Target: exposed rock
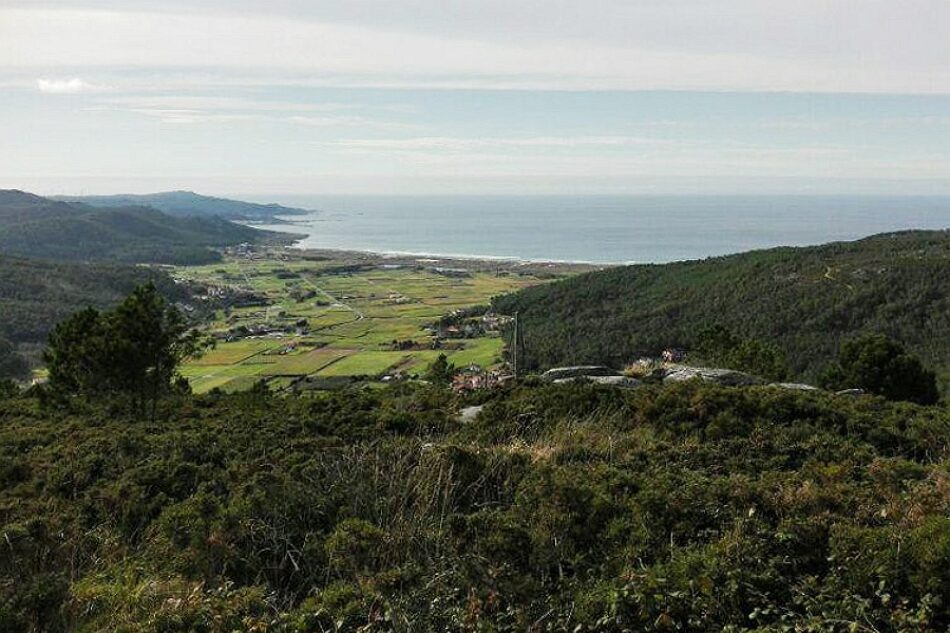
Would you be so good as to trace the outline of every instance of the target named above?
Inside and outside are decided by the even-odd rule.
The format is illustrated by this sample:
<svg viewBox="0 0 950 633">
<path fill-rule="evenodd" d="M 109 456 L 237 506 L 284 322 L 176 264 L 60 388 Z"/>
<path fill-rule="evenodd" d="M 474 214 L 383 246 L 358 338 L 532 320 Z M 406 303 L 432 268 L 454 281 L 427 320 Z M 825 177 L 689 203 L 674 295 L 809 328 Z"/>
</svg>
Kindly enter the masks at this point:
<svg viewBox="0 0 950 633">
<path fill-rule="evenodd" d="M 855 388 L 836 391 L 836 395 L 845 396 L 858 396 L 866 394 L 865 389 Z"/>
<path fill-rule="evenodd" d="M 555 384 L 563 384 L 580 381 L 587 381 L 598 384 L 623 388 L 636 388 L 643 384 L 641 380 L 621 375 L 611 375 L 607 376 L 581 376 L 557 379 L 552 381 Z"/>
<path fill-rule="evenodd" d="M 484 405 L 477 405 L 473 406 L 469 406 L 461 409 L 457 420 L 464 422 L 468 422 L 474 420 L 477 416 L 483 409 Z"/>
<path fill-rule="evenodd" d="M 641 386 L 643 382 L 635 378 L 619 375 L 613 375 L 611 376 L 594 376 L 587 378 L 591 381 L 598 384 L 614 386 L 624 388 L 635 388 Z"/>
<path fill-rule="evenodd" d="M 541 377 L 544 381 L 554 382 L 559 380 L 586 377 L 619 376 L 617 371 L 604 366 L 573 366 L 567 367 L 553 368 L 545 372 Z"/>
<path fill-rule="evenodd" d="M 741 372 L 727 369 L 681 366 L 675 366 L 668 369 L 664 378 L 664 383 L 674 383 L 697 379 L 725 386 L 738 386 L 759 385 L 765 383 L 763 379 Z"/>
<path fill-rule="evenodd" d="M 779 383 L 770 383 L 769 386 L 792 390 L 805 391 L 818 391 L 817 387 L 811 385 L 800 383 L 794 383 L 783 382 Z"/>
</svg>

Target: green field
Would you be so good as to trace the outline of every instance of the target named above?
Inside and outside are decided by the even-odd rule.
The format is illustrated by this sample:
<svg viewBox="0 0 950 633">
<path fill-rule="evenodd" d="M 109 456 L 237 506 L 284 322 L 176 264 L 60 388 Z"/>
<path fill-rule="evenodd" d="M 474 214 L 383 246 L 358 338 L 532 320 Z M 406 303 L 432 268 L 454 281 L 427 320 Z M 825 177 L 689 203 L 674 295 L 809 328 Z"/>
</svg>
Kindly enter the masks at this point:
<svg viewBox="0 0 950 633">
<path fill-rule="evenodd" d="M 383 373 L 388 369 L 402 364 L 409 358 L 408 353 L 396 351 L 377 351 L 365 350 L 347 357 L 323 369 L 319 373 L 324 376 L 337 376 L 360 375 L 374 376 Z"/>
<path fill-rule="evenodd" d="M 444 351 L 432 349 L 433 335 L 424 328 L 456 309 L 487 304 L 492 297 L 543 282 L 539 278 L 526 274 L 474 272 L 466 276 L 451 276 L 417 266 L 369 266 L 354 272 L 341 272 L 338 261 L 310 261 L 285 255 L 285 259 L 228 260 L 214 265 L 176 268 L 177 279 L 252 292 L 266 297 L 270 305 L 220 310 L 206 328 L 220 338 L 215 348 L 203 357 L 186 362 L 183 372 L 197 393 L 217 388 L 227 391 L 244 390 L 263 378 L 274 388 L 283 388 L 301 376 L 356 376 L 379 377 L 390 371 L 419 374 L 442 352 L 458 367 L 477 364 L 487 368 L 501 363 L 503 343 L 497 333 L 478 338 L 453 341 Z M 296 330 L 291 332 L 278 332 L 226 341 L 223 336 L 241 326 Z M 393 341 L 413 341 L 411 350 L 397 350 Z"/>
<path fill-rule="evenodd" d="M 465 348 L 454 353 L 450 357 L 452 362 L 459 367 L 475 364 L 484 367 L 492 366 L 500 362 L 503 349 L 503 340 L 499 337 L 486 337 L 468 341 Z"/>
</svg>

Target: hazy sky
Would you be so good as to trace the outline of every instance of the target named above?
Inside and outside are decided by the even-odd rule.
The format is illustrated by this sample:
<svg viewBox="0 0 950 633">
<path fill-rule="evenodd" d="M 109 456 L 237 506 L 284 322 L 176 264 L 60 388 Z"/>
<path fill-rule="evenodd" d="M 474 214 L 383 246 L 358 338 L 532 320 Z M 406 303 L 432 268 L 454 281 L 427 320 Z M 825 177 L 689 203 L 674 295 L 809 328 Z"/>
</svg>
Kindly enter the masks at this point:
<svg viewBox="0 0 950 633">
<path fill-rule="evenodd" d="M 315 193 L 438 193 L 799 192 L 950 193 L 950 3 L 946 0 L 547 0 L 61 0 L 0 0 L 0 185 L 50 193 L 141 191 L 181 188 L 224 194 Z"/>
</svg>

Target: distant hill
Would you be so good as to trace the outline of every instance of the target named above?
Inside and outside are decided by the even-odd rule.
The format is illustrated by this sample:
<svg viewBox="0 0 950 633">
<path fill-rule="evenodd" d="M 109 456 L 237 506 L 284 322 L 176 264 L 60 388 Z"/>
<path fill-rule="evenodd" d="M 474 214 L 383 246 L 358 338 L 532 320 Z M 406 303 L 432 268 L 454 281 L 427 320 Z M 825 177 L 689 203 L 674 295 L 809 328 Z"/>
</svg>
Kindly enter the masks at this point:
<svg viewBox="0 0 950 633">
<path fill-rule="evenodd" d="M 311 213 L 310 210 L 288 207 L 277 204 L 261 204 L 200 195 L 189 191 L 173 191 L 141 195 L 127 194 L 96 196 L 56 196 L 56 200 L 77 202 L 100 207 L 149 206 L 174 216 L 217 216 L 231 220 L 268 221 L 282 215 L 299 215 Z"/>
<path fill-rule="evenodd" d="M 271 240 L 284 241 L 291 239 L 287 235 L 263 231 L 236 224 L 218 217 L 175 217 L 149 207 L 137 206 L 100 208 L 78 203 L 68 203 L 14 190 L 2 190 L 0 194 L 0 253 L 60 260 L 97 260 L 178 264 L 215 262 L 220 257 L 210 247 Z"/>
<path fill-rule="evenodd" d="M 0 339 L 6 339 L 16 344 L 36 344 L 43 343 L 53 325 L 86 306 L 104 308 L 115 304 L 139 284 L 151 281 L 171 300 L 183 300 L 187 298 L 187 290 L 175 284 L 168 274 L 158 269 L 138 266 L 100 263 L 90 264 L 74 262 L 62 263 L 0 255 Z"/>
<path fill-rule="evenodd" d="M 813 381 L 834 355 L 842 340 L 864 330 L 884 333 L 903 342 L 930 366 L 944 374 L 945 388 L 950 369 L 950 231 L 915 231 L 880 235 L 857 241 L 802 248 L 777 248 L 703 260 L 659 265 L 636 265 L 595 272 L 498 298 L 494 307 L 507 314 L 520 310 L 528 363 L 541 368 L 566 364 L 601 363 L 619 366 L 643 355 L 654 355 L 666 347 L 690 348 L 701 330 L 718 324 L 744 337 L 754 337 L 776 344 L 786 353 L 792 372 L 799 378 Z"/>
</svg>

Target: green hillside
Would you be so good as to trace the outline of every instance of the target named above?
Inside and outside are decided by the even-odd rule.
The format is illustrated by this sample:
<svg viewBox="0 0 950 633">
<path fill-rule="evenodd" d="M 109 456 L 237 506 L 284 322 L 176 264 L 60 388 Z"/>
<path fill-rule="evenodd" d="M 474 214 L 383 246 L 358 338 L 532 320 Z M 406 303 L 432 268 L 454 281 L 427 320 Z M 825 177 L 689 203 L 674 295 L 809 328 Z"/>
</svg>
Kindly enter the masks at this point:
<svg viewBox="0 0 950 633">
<path fill-rule="evenodd" d="M 947 458 L 950 418 L 945 408 L 764 388 L 738 389 L 685 384 L 632 391 L 584 385 L 525 386 L 494 394 L 479 416 L 467 423 L 456 422 L 452 393 L 425 386 L 349 391 L 316 398 L 281 398 L 264 394 L 181 396 L 165 403 L 156 423 L 123 414 L 117 405 L 51 411 L 29 397 L 0 403 L 0 631 L 271 631 L 275 633 L 462 631 L 526 632 L 689 631 L 699 632 L 830 631 L 945 631 L 950 622 L 950 531 Z"/>
<path fill-rule="evenodd" d="M 0 253 L 60 260 L 92 260 L 178 264 L 215 262 L 220 257 L 209 247 L 230 245 L 276 238 L 274 234 L 235 224 L 217 217 L 173 217 L 149 207 L 126 207 L 105 209 L 57 201 L 18 191 L 0 191 Z"/>
<path fill-rule="evenodd" d="M 184 298 L 186 292 L 177 286 L 168 275 L 160 270 L 135 266 L 102 263 L 88 264 L 75 262 L 61 263 L 0 255 L 0 339 L 6 339 L 17 344 L 36 344 L 43 343 L 53 325 L 86 306 L 101 308 L 113 305 L 138 285 L 151 280 L 169 298 Z"/>
<path fill-rule="evenodd" d="M 174 191 L 140 195 L 127 194 L 92 196 L 57 196 L 56 200 L 73 201 L 99 207 L 149 206 L 170 215 L 181 216 L 217 216 L 228 219 L 243 220 L 271 220 L 277 216 L 309 214 L 310 210 L 288 207 L 277 204 L 262 204 L 201 195 L 188 191 Z"/>
<path fill-rule="evenodd" d="M 619 366 L 643 355 L 655 355 L 666 347 L 690 348 L 703 330 L 719 324 L 742 336 L 762 339 L 783 349 L 794 376 L 812 381 L 835 354 L 842 340 L 864 330 L 883 333 L 903 342 L 925 362 L 946 375 L 950 368 L 950 231 L 915 231 L 874 236 L 862 240 L 802 248 L 778 248 L 704 260 L 658 265 L 635 265 L 591 273 L 496 299 L 495 307 L 505 313 L 521 312 L 527 360 L 536 367 L 583 363 L 603 363 Z"/>
</svg>

